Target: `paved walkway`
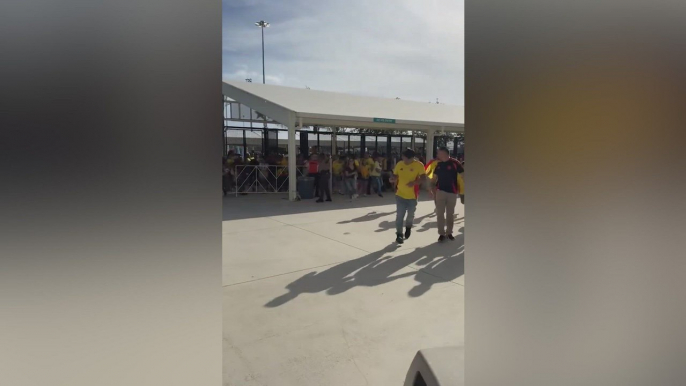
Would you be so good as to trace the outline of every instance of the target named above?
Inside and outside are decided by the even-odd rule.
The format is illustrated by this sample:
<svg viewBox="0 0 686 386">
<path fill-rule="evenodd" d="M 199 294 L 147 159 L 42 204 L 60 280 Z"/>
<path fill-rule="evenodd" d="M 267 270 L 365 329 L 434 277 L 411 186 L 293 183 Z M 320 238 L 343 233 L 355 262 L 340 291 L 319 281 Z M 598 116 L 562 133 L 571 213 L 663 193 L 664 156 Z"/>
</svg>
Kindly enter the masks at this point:
<svg viewBox="0 0 686 386">
<path fill-rule="evenodd" d="M 413 235 L 402 247 L 394 243 L 394 198 L 363 197 L 352 204 L 336 195 L 334 203 L 289 202 L 276 195 L 225 197 L 223 231 L 224 332 L 224 385 L 246 386 L 259 385 L 280 386 L 401 385 L 408 367 L 417 350 L 430 347 L 462 344 L 464 317 L 464 262 L 463 207 L 458 203 L 455 227 L 456 240 L 438 245 L 433 201 L 419 202 Z"/>
</svg>

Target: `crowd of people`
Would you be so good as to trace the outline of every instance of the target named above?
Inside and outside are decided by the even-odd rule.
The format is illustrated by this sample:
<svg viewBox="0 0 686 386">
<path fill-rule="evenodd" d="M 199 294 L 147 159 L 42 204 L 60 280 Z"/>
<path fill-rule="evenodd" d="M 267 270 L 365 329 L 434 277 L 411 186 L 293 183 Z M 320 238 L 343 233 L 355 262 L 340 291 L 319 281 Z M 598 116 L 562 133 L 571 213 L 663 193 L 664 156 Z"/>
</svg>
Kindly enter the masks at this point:
<svg viewBox="0 0 686 386">
<path fill-rule="evenodd" d="M 231 151 L 222 159 L 223 175 L 223 191 L 225 196 L 229 192 L 238 190 L 242 194 L 251 189 L 255 191 L 279 191 L 283 192 L 287 191 L 288 169 L 288 157 L 282 154 L 273 154 L 268 156 L 264 156 L 254 153 L 248 153 L 245 157 Z"/>
<path fill-rule="evenodd" d="M 333 181 L 334 191 L 346 196 L 352 200 L 354 200 L 361 196 L 369 196 L 373 194 L 383 197 L 384 186 L 383 177 L 387 162 L 386 158 L 378 154 L 371 155 L 367 153 L 361 157 L 357 157 L 353 155 L 338 157 L 334 157 L 332 168 L 333 172 Z"/>
<path fill-rule="evenodd" d="M 326 199 L 330 198 L 330 193 L 325 192 L 329 185 L 325 187 L 320 184 L 333 176 L 333 192 L 345 195 L 352 199 L 373 194 L 382 195 L 383 190 L 390 187 L 388 180 L 390 173 L 386 171 L 391 169 L 399 157 L 394 155 L 389 160 L 385 155 L 377 153 L 359 156 L 352 154 L 332 157 L 324 153 L 312 153 L 308 158 L 298 155 L 296 162 L 296 166 L 303 175 L 307 175 L 315 178 L 315 196 L 319 197 L 320 189 L 324 194 Z M 249 190 L 254 191 L 284 192 L 288 191 L 288 155 L 275 153 L 265 156 L 254 153 L 249 153 L 244 156 L 231 151 L 222 159 L 223 171 L 223 187 L 224 195 L 236 190 L 243 195 Z"/>
<path fill-rule="evenodd" d="M 395 192 L 396 208 L 396 242 L 400 244 L 410 238 L 420 190 L 423 185 L 434 201 L 439 236 L 438 241 L 453 240 L 453 218 L 458 198 L 464 206 L 464 158 L 452 158 L 447 147 L 439 147 L 435 158 L 426 163 L 424 159 L 409 148 L 402 152 L 400 159 L 395 163 L 395 157 L 390 158 L 377 153 L 372 154 L 366 153 L 359 157 L 353 154 L 343 156 L 313 153 L 307 160 L 300 155 L 295 164 L 314 180 L 316 203 L 332 202 L 332 191 L 353 200 L 363 196 L 377 195 L 382 198 L 385 191 Z M 288 191 L 288 156 L 281 154 L 275 154 L 265 157 L 254 154 L 242 157 L 231 152 L 223 158 L 224 194 L 236 187 L 246 186 L 251 187 L 259 186 L 268 187 L 277 191 Z M 249 173 L 242 172 L 247 166 L 252 168 Z"/>
</svg>

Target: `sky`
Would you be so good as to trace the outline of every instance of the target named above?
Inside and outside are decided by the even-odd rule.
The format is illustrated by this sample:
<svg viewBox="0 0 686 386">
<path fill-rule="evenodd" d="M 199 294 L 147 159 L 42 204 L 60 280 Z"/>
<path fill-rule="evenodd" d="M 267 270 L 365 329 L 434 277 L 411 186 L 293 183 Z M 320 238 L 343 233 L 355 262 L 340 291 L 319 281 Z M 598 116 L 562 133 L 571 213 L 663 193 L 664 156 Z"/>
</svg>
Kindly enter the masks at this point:
<svg viewBox="0 0 686 386">
<path fill-rule="evenodd" d="M 261 29 L 253 24 L 264 19 L 272 25 L 265 29 L 265 55 L 266 83 L 271 84 L 380 97 L 429 102 L 464 106 L 464 0 L 223 0 L 223 79 L 244 81 L 248 77 L 255 82 L 262 82 Z"/>
</svg>

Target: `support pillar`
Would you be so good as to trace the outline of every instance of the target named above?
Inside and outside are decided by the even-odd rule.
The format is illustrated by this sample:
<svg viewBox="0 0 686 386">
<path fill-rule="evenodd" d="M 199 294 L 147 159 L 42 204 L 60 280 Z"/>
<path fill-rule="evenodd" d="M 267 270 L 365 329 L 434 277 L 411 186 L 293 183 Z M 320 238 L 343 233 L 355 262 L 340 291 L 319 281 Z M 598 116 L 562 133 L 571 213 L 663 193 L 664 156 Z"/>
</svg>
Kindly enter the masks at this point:
<svg viewBox="0 0 686 386">
<path fill-rule="evenodd" d="M 297 185 L 296 144 L 295 138 L 296 136 L 296 127 L 295 117 L 289 118 L 288 127 L 288 165 L 289 187 L 289 200 L 294 202 L 297 198 Z M 301 129 L 302 127 L 302 117 L 299 121 Z"/>
<path fill-rule="evenodd" d="M 389 171 L 393 170 L 392 159 L 392 150 L 391 135 L 387 135 L 386 138 L 387 138 L 386 147 L 386 152 L 387 166 L 386 170 Z"/>
<path fill-rule="evenodd" d="M 244 152 L 244 159 L 248 154 L 247 141 L 246 134 L 246 130 L 242 130 L 242 141 Z"/>
<path fill-rule="evenodd" d="M 427 137 L 425 146 L 426 156 L 426 163 L 430 162 L 430 160 L 434 159 L 434 140 L 435 128 L 431 127 L 427 129 Z"/>
</svg>

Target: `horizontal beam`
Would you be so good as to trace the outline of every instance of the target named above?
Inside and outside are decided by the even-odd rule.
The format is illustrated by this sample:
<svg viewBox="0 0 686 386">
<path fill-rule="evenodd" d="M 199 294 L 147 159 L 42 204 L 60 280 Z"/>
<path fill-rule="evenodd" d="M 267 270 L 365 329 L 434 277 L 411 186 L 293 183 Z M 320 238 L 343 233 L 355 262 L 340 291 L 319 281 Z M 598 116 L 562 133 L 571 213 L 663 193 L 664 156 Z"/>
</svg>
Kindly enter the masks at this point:
<svg viewBox="0 0 686 386">
<path fill-rule="evenodd" d="M 321 118 L 311 118 L 303 117 L 303 125 L 306 126 L 316 125 L 370 129 L 393 130 L 418 130 L 425 131 L 430 127 L 437 129 L 445 126 L 445 131 L 454 132 L 464 132 L 464 126 L 454 125 L 456 126 L 439 125 L 435 124 L 410 124 L 397 121 L 397 123 L 388 123 L 372 122 L 360 120 L 337 120 Z"/>
</svg>

